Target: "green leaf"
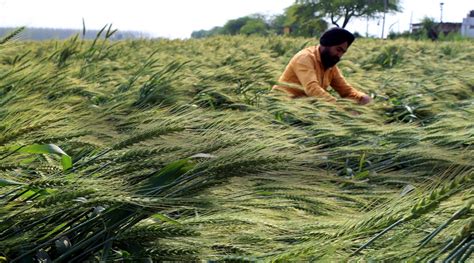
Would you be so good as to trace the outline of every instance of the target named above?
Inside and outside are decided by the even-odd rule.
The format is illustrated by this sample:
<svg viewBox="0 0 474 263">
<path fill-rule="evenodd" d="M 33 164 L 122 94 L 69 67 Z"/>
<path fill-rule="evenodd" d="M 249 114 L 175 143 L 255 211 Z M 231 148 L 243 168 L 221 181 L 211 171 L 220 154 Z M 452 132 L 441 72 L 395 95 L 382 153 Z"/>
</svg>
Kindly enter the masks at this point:
<svg viewBox="0 0 474 263">
<path fill-rule="evenodd" d="M 367 178 L 369 176 L 369 172 L 368 170 L 364 170 L 366 171 L 359 172 L 355 174 L 354 178 L 360 180 Z"/>
<path fill-rule="evenodd" d="M 41 154 L 53 154 L 61 156 L 61 163 L 64 171 L 72 167 L 72 161 L 71 157 L 64 152 L 61 148 L 53 144 L 33 144 L 31 145 L 17 147 L 13 150 L 24 153 Z"/>
<path fill-rule="evenodd" d="M 195 164 L 189 160 L 185 159 L 183 160 L 179 160 L 171 163 L 161 169 L 159 173 L 151 177 L 148 181 L 148 187 L 156 187 L 166 185 L 174 181 L 191 169 L 193 168 Z"/>
<path fill-rule="evenodd" d="M 163 214 L 157 213 L 153 215 L 152 214 L 152 218 L 159 220 L 163 222 L 169 222 L 167 223 L 177 224 L 181 225 L 182 224 L 177 221 Z"/>
<path fill-rule="evenodd" d="M 0 178 L 0 187 L 2 187 L 12 185 L 23 185 L 23 183 L 18 182 L 6 179 Z"/>
<path fill-rule="evenodd" d="M 67 225 L 66 223 L 62 223 L 57 226 L 43 237 L 39 240 L 45 240 L 51 236 L 56 233 L 60 230 L 61 230 Z"/>
<path fill-rule="evenodd" d="M 359 162 L 359 172 L 361 172 L 363 168 L 365 161 L 365 156 L 366 156 L 365 152 L 364 152 L 361 157 L 360 161 Z"/>
</svg>

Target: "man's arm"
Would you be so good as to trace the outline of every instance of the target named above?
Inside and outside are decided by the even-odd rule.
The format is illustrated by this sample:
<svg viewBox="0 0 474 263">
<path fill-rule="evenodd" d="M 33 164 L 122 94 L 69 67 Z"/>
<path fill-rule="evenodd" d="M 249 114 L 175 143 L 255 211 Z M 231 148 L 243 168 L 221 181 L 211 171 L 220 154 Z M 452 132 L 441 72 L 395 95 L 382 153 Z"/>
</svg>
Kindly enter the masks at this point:
<svg viewBox="0 0 474 263">
<path fill-rule="evenodd" d="M 321 86 L 317 78 L 315 69 L 314 68 L 313 62 L 310 57 L 302 56 L 295 61 L 294 67 L 294 71 L 298 79 L 303 87 L 305 92 L 307 96 L 313 97 L 320 98 L 326 101 L 333 102 L 337 100 L 332 96 L 325 90 Z"/>
<path fill-rule="evenodd" d="M 342 75 L 338 67 L 333 68 L 333 75 L 332 80 L 330 84 L 340 95 L 341 97 L 345 98 L 349 98 L 355 100 L 361 104 L 366 104 L 370 102 L 371 98 L 367 95 L 364 93 L 357 90 L 350 85 L 345 79 Z"/>
</svg>

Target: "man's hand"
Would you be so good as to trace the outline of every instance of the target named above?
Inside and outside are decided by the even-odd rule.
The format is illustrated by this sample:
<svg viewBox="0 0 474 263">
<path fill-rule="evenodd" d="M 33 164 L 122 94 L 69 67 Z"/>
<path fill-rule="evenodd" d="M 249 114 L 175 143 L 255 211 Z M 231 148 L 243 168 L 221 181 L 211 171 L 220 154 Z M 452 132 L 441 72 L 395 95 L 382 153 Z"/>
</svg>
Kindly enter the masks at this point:
<svg viewBox="0 0 474 263">
<path fill-rule="evenodd" d="M 369 96 L 368 95 L 364 95 L 359 101 L 360 106 L 361 105 L 365 105 L 371 102 L 372 100 L 373 99 Z"/>
</svg>

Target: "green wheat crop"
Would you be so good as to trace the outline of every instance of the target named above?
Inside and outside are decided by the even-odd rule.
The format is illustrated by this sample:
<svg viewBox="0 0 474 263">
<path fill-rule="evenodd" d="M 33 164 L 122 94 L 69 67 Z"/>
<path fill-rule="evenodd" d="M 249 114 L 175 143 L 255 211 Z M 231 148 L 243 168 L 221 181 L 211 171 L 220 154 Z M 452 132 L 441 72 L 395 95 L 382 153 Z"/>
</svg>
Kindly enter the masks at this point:
<svg viewBox="0 0 474 263">
<path fill-rule="evenodd" d="M 474 178 L 474 44 L 468 40 L 442 43 L 422 41 L 358 39 L 341 62 L 340 67 L 348 81 L 374 98 L 374 102 L 366 108 L 342 99 L 335 105 L 308 99 L 290 100 L 270 89 L 293 54 L 317 40 L 303 38 L 223 36 L 197 40 L 127 40 L 113 43 L 107 39 L 116 31 L 107 25 L 92 42 L 77 36 L 65 41 L 30 42 L 14 40 L 20 29 L 1 39 L 0 48 L 0 261 L 16 262 L 124 261 L 197 261 L 201 260 L 240 261 L 365 261 L 413 262 L 435 260 L 472 261 Z M 72 168 L 64 164 L 66 156 L 70 157 Z"/>
</svg>

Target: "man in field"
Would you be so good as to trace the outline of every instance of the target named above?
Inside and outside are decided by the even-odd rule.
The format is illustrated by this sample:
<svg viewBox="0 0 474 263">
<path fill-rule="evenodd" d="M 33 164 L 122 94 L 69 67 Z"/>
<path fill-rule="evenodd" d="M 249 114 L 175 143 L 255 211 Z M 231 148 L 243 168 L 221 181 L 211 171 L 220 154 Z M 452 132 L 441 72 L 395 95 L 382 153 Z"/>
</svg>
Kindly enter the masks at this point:
<svg viewBox="0 0 474 263">
<path fill-rule="evenodd" d="M 336 65 L 352 43 L 355 38 L 353 34 L 346 30 L 341 28 L 332 28 L 323 33 L 320 39 L 320 45 L 306 48 L 297 53 L 291 60 L 283 73 L 279 79 L 279 84 L 274 86 L 273 89 L 284 91 L 292 98 L 305 97 L 313 97 L 323 100 L 333 102 L 337 100 L 326 91 L 329 85 L 342 97 L 352 99 L 362 105 L 371 102 L 371 97 L 357 90 L 347 83 Z"/>
</svg>

